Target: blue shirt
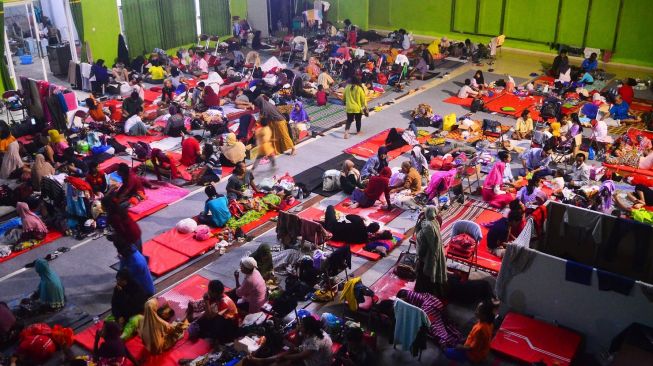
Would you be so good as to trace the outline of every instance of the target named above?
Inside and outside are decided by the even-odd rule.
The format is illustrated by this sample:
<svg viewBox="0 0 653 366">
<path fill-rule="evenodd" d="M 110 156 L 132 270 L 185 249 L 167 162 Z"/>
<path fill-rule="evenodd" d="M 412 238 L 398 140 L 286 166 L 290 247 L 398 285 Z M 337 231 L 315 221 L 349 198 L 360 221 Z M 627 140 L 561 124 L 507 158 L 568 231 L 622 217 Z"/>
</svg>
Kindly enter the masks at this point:
<svg viewBox="0 0 653 366">
<path fill-rule="evenodd" d="M 593 71 L 597 69 L 598 67 L 598 62 L 597 60 L 593 60 L 593 61 L 588 58 L 589 59 L 585 59 L 582 63 L 581 68 L 587 71 Z"/>
<path fill-rule="evenodd" d="M 591 84 L 595 81 L 589 72 L 586 72 L 583 76 L 579 81 L 579 82 L 587 84 Z"/>
<path fill-rule="evenodd" d="M 547 168 L 551 160 L 551 156 L 543 157 L 542 154 L 543 150 L 540 148 L 532 148 L 524 153 L 521 158 L 526 161 L 526 166 L 529 170 L 533 170 L 542 167 Z"/>
<path fill-rule="evenodd" d="M 628 110 L 629 112 L 629 104 L 622 100 L 621 104 L 614 104 L 610 109 L 610 113 L 614 119 L 621 120 L 625 119 L 629 119 Z"/>
<path fill-rule="evenodd" d="M 155 290 L 147 261 L 142 254 L 133 248 L 133 252 L 127 257 L 123 257 L 120 262 L 120 269 L 127 268 L 134 281 L 140 285 L 146 293 L 148 297 L 154 295 Z"/>
<path fill-rule="evenodd" d="M 223 227 L 226 223 L 231 217 L 230 212 L 228 208 L 228 202 L 227 198 L 223 196 L 210 200 L 205 203 L 204 213 L 206 214 L 210 211 L 213 223 L 218 227 Z"/>
</svg>

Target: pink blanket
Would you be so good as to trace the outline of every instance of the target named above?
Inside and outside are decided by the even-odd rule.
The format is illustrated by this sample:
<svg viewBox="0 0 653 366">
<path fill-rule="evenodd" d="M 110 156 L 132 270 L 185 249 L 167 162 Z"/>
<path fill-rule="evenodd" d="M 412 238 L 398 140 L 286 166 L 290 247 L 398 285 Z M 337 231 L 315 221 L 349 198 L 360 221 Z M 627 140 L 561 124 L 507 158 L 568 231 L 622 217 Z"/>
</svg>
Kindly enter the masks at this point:
<svg viewBox="0 0 653 366">
<path fill-rule="evenodd" d="M 167 205 L 180 199 L 189 194 L 188 190 L 167 183 L 162 185 L 157 189 L 145 189 L 145 192 L 147 199 L 141 202 L 137 205 L 130 208 L 129 211 L 135 214 L 139 214 L 146 211 L 150 210 L 155 207 L 163 205 Z"/>
</svg>

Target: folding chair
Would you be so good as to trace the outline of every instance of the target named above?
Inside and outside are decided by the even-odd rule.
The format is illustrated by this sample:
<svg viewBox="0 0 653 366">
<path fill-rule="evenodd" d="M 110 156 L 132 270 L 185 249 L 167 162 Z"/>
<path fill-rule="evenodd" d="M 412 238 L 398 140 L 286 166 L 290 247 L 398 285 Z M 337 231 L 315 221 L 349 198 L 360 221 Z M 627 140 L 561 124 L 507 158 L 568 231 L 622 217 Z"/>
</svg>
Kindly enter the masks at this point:
<svg viewBox="0 0 653 366">
<path fill-rule="evenodd" d="M 482 240 L 483 236 L 480 225 L 472 221 L 466 220 L 460 220 L 453 224 L 452 233 L 452 238 L 460 234 L 467 234 L 476 242 L 468 255 L 463 255 L 459 252 L 455 250 L 447 243 L 446 250 L 446 258 L 458 263 L 460 263 L 468 266 L 468 270 L 466 274 L 467 278 L 471 272 L 472 268 L 477 268 L 478 258 L 478 243 Z"/>
<path fill-rule="evenodd" d="M 3 102 L 6 108 L 7 120 L 13 123 L 18 122 L 14 119 L 13 112 L 21 111 L 22 115 L 22 121 L 27 117 L 25 112 L 26 108 L 23 102 L 22 95 L 20 91 L 16 90 L 7 90 L 2 95 Z"/>
<path fill-rule="evenodd" d="M 215 42 L 215 48 L 213 52 L 214 54 L 218 54 L 218 50 L 220 42 L 219 43 L 220 37 L 218 36 L 213 35 L 215 36 L 210 36 L 207 43 L 207 47 L 209 46 L 211 42 Z"/>
<path fill-rule="evenodd" d="M 468 186 L 470 194 L 473 194 L 471 177 L 474 176 L 476 177 L 476 184 L 480 189 L 481 185 L 479 170 L 480 170 L 479 163 L 479 158 L 480 157 L 476 156 L 466 162 L 461 168 L 460 174 L 460 178 L 462 182 L 467 181 Z"/>
<path fill-rule="evenodd" d="M 209 42 L 209 36 L 205 34 L 201 34 L 198 38 L 198 42 L 196 46 L 196 50 L 205 50 L 208 48 Z"/>
</svg>

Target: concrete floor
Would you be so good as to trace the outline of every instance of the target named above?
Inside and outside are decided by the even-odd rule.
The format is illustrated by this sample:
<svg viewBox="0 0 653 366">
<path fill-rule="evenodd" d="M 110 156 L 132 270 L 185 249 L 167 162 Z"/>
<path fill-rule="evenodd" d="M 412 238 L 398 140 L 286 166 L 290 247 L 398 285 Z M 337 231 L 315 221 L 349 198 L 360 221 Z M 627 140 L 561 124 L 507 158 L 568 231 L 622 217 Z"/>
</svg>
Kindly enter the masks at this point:
<svg viewBox="0 0 653 366">
<path fill-rule="evenodd" d="M 32 250 L 0 266 L 0 300 L 6 301 L 23 295 L 32 290 L 38 281 L 36 272 L 22 268 L 25 264 L 62 246 L 68 246 L 72 249 L 50 264 L 59 273 L 66 288 L 68 300 L 92 315 L 101 314 L 109 310 L 111 292 L 114 282 L 115 271 L 108 266 L 117 262 L 114 247 L 104 238 L 79 242 L 69 238 L 63 238 L 55 242 Z M 342 139 L 344 129 L 340 128 L 300 144 L 296 156 L 280 156 L 275 170 L 263 165 L 255 173 L 259 182 L 263 177 L 288 173 L 293 175 L 338 155 L 343 150 L 381 131 L 391 127 L 406 128 L 408 121 L 405 113 L 421 103 L 429 103 L 439 115 L 455 113 L 459 116 L 468 112 L 462 107 L 441 102 L 445 98 L 457 91 L 462 80 L 471 75 L 476 66 L 467 63 L 443 79 L 435 79 L 425 82 L 414 81 L 410 88 L 424 86 L 424 90 L 401 99 L 396 103 L 364 119 L 362 134 L 347 140 Z M 168 229 L 181 219 L 194 215 L 202 210 L 204 201 L 203 188 L 194 188 L 188 197 L 139 222 L 145 241 Z M 242 256 L 254 250 L 261 242 L 276 242 L 274 232 L 270 231 L 258 237 L 253 241 L 233 250 L 198 272 L 209 278 L 217 278 L 223 280 L 226 286 L 234 286 L 233 272 Z M 508 70 L 519 84 L 530 78 L 529 74 L 541 69 L 540 58 L 517 55 L 504 52 L 495 65 L 495 74 L 487 73 L 487 64 L 481 67 L 488 81 L 497 80 Z M 381 364 L 388 365 L 401 363 L 405 365 L 440 365 L 447 364 L 436 347 L 431 344 L 419 363 L 406 352 L 394 350 L 385 342 L 380 342 Z M 363 282 L 370 285 L 390 268 L 396 261 L 400 252 L 406 248 L 407 242 L 400 248 L 396 249 L 386 258 L 377 262 L 363 274 Z M 468 330 L 473 321 L 472 309 L 450 305 L 447 313 L 464 330 Z M 415 214 L 407 212 L 388 225 L 402 231 L 414 225 Z M 490 118 L 497 119 L 506 124 L 513 125 L 515 119 L 478 112 L 476 119 Z M 321 205 L 338 202 L 344 197 L 337 195 L 322 202 Z M 353 270 L 364 264 L 365 260 L 353 257 Z M 407 156 L 392 160 L 392 167 L 400 164 Z M 218 190 L 224 190 L 226 179 L 218 185 Z M 334 312 L 338 314 L 338 305 L 333 305 Z M 384 100 L 391 99 L 397 96 L 387 95 Z M 482 274 L 474 273 L 478 277 L 486 277 Z M 157 279 L 157 283 L 163 280 L 165 277 Z M 497 361 L 492 364 L 504 364 Z M 332 309 L 328 306 L 322 309 Z"/>
</svg>

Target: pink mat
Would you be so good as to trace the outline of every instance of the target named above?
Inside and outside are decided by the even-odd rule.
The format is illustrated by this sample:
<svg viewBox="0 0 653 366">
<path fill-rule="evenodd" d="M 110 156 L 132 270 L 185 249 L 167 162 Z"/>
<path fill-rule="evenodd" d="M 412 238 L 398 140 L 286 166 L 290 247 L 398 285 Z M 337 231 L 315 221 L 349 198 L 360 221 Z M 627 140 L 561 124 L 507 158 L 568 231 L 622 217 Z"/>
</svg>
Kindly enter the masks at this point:
<svg viewBox="0 0 653 366">
<path fill-rule="evenodd" d="M 196 301 L 201 299 L 208 287 L 209 279 L 197 274 L 194 274 L 176 285 L 172 288 L 159 296 L 159 301 L 166 302 L 175 312 L 175 318 L 183 318 L 186 312 L 187 306 L 189 301 Z"/>
<path fill-rule="evenodd" d="M 139 214 L 149 210 L 162 204 L 166 205 L 176 201 L 184 197 L 190 193 L 182 188 L 167 183 L 154 190 L 150 189 L 146 189 L 145 192 L 147 199 L 141 202 L 137 205 L 130 208 L 129 211 L 135 214 Z"/>
<path fill-rule="evenodd" d="M 131 142 L 133 143 L 141 141 L 148 143 L 159 141 L 165 138 L 166 136 L 161 134 L 161 135 L 138 136 L 132 136 L 121 134 L 115 136 L 116 141 L 121 144 L 128 146 L 128 143 Z"/>
</svg>

